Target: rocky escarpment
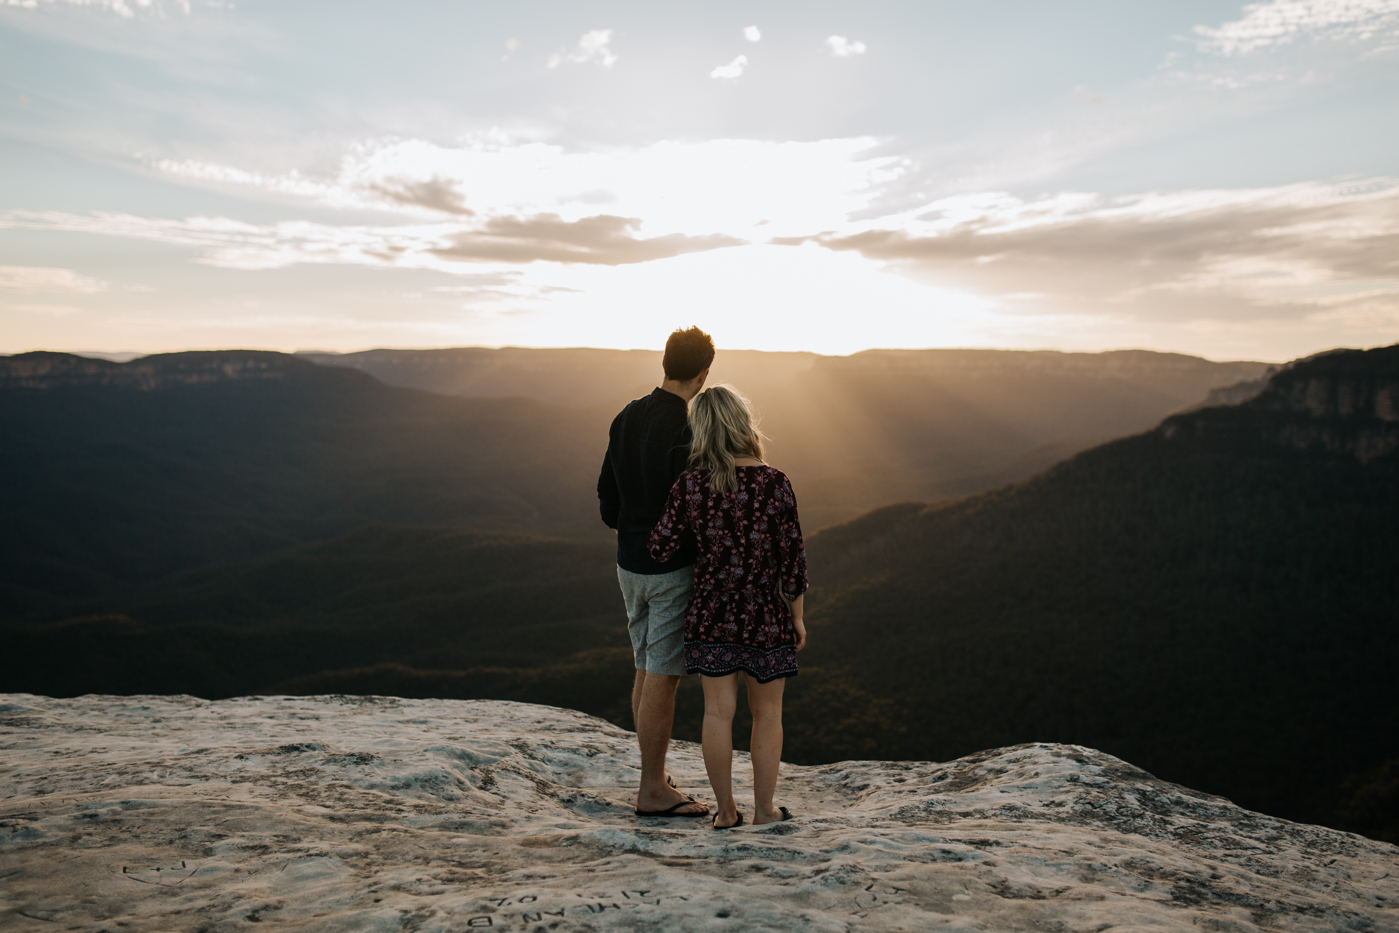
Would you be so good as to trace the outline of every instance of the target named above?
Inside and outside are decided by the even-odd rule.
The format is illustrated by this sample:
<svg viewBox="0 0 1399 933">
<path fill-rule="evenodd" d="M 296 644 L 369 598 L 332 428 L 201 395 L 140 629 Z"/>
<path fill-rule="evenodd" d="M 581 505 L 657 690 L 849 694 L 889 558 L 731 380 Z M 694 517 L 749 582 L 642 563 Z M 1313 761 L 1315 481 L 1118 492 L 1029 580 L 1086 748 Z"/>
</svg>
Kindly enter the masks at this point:
<svg viewBox="0 0 1399 933">
<path fill-rule="evenodd" d="M 1097 352 L 1023 351 L 949 349 L 921 350 L 866 350 L 844 357 L 818 357 L 813 365 L 826 370 L 852 372 L 876 370 L 908 373 L 938 371 L 995 376 L 1030 373 L 1112 379 L 1127 375 L 1194 375 L 1206 378 L 1255 378 L 1265 375 L 1270 368 L 1266 363 L 1246 361 L 1218 362 L 1181 354 L 1143 350 L 1125 350 Z"/>
<path fill-rule="evenodd" d="M 1246 380 L 1236 383 L 1211 389 L 1203 401 L 1184 407 L 1179 413 L 1193 412 L 1205 408 L 1238 405 L 1252 400 L 1262 393 L 1268 386 L 1272 376 L 1279 372 L 1279 367 L 1270 367 L 1263 375 L 1256 379 Z"/>
<path fill-rule="evenodd" d="M 56 352 L 38 351 L 0 358 L 0 388 L 36 389 L 43 390 L 74 386 L 108 386 L 150 390 L 173 386 L 249 380 L 279 380 L 316 373 L 314 364 L 278 352 L 230 350 L 226 351 L 196 351 L 153 355 L 122 363 Z"/>
<path fill-rule="evenodd" d="M 1311 449 L 1352 456 L 1365 463 L 1399 451 L 1399 344 L 1368 350 L 1339 350 L 1294 362 L 1261 381 L 1243 383 L 1214 392 L 1201 408 L 1166 419 L 1158 429 L 1165 438 L 1231 437 L 1239 441 L 1259 440 L 1295 449 Z"/>
<path fill-rule="evenodd" d="M 1399 929 L 1399 848 L 1342 832 L 1274 819 L 1163 781 L 1101 752 L 1075 746 L 1027 745 L 989 751 L 948 763 L 862 762 L 785 769 L 779 799 L 798 813 L 792 822 L 714 832 L 704 820 L 637 819 L 625 802 L 638 770 L 633 736 L 597 719 L 560 709 L 499 702 L 413 701 L 374 697 L 254 698 L 209 703 L 186 697 L 85 697 L 66 701 L 11 694 L 0 698 L 0 923 L 6 930 L 230 930 L 269 920 L 291 930 L 682 930 L 1311 931 Z M 673 752 L 672 771 L 682 785 L 707 796 L 698 748 L 683 744 Z"/>
</svg>

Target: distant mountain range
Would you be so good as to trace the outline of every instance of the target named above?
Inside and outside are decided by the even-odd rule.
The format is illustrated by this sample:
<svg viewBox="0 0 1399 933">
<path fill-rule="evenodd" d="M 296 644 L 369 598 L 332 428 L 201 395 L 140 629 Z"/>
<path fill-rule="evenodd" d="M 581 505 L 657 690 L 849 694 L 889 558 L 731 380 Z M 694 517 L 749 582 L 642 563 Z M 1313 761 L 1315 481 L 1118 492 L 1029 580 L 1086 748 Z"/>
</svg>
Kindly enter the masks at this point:
<svg viewBox="0 0 1399 933">
<path fill-rule="evenodd" d="M 1141 433 L 1086 450 L 1027 480 L 958 499 L 892 504 L 810 536 L 812 645 L 788 694 L 788 758 L 808 762 L 857 757 L 949 759 L 977 749 L 1036 739 L 1093 745 L 1183 782 L 1270 812 L 1379 834 L 1399 769 L 1394 672 L 1399 618 L 1399 347 L 1325 354 L 1270 372 L 1261 364 L 1219 364 L 1162 354 L 876 353 L 843 359 L 780 355 L 748 383 L 774 437 L 772 460 L 793 474 L 808 530 L 865 502 L 994 481 L 993 464 L 1015 479 L 1051 450 L 1072 451 L 1092 434 Z M 624 379 L 605 351 L 496 351 L 494 386 L 533 385 L 535 398 L 508 391 L 463 398 L 384 384 L 369 374 L 279 354 L 234 351 L 148 357 L 122 365 L 52 353 L 0 358 L 0 515 L 0 638 L 0 689 L 53 694 L 183 692 L 215 697 L 254 692 L 355 692 L 529 700 L 583 709 L 629 725 L 630 656 L 612 570 L 612 537 L 596 522 L 593 489 L 605 426 L 620 398 L 649 389 L 648 379 L 579 408 L 538 397 L 582 378 Z M 687 680 L 679 700 L 678 735 L 698 739 L 700 691 Z M 562 353 L 532 381 L 512 360 Z"/>
<path fill-rule="evenodd" d="M 187 569 L 253 557 L 347 532 L 365 523 L 417 524 L 606 536 L 596 516 L 594 487 L 610 418 L 627 398 L 647 392 L 660 372 L 659 353 L 592 350 L 379 351 L 330 358 L 331 366 L 284 354 L 250 351 L 161 354 L 121 363 L 50 352 L 0 357 L 0 425 L 8 442 L 0 452 L 0 504 L 12 533 L 0 542 L 0 613 L 59 611 L 73 598 L 101 597 Z M 899 499 L 978 490 L 1021 477 L 1090 442 L 1144 427 L 1223 382 L 1259 374 L 1263 364 L 1220 364 L 1163 353 L 1069 354 L 980 351 L 862 353 L 850 358 L 726 351 L 714 375 L 751 386 L 773 436 L 771 459 L 795 478 L 808 531 Z M 465 398 L 393 385 L 338 364 L 349 361 L 391 380 L 473 393 Z"/>
<path fill-rule="evenodd" d="M 753 399 L 771 439 L 768 458 L 791 476 L 802 501 L 804 523 L 813 530 L 851 518 L 888 502 L 969 494 L 1027 477 L 1076 452 L 1115 437 L 1148 429 L 1174 410 L 1204 400 L 1210 391 L 1266 375 L 1268 364 L 1249 362 L 1218 363 L 1184 355 L 1138 351 L 1077 353 L 976 350 L 868 351 L 845 357 L 721 350 L 716 357 L 710 383 L 733 383 Z M 387 384 L 475 398 L 519 397 L 579 409 L 578 415 L 604 425 L 626 401 L 649 392 L 662 376 L 660 352 L 583 349 L 374 350 L 349 354 L 299 354 L 322 365 L 356 368 Z"/>
<path fill-rule="evenodd" d="M 0 361 L 0 510 L 7 533 L 0 540 L 0 612 L 12 617 L 63 611 L 76 601 L 109 597 L 182 570 L 256 557 L 379 522 L 464 526 L 522 532 L 585 530 L 604 536 L 595 516 L 595 475 L 601 455 L 597 427 L 560 408 L 525 399 L 463 399 L 387 386 L 351 369 L 320 367 L 281 353 L 236 352 L 169 354 L 118 364 L 58 354 L 27 354 Z"/>
</svg>

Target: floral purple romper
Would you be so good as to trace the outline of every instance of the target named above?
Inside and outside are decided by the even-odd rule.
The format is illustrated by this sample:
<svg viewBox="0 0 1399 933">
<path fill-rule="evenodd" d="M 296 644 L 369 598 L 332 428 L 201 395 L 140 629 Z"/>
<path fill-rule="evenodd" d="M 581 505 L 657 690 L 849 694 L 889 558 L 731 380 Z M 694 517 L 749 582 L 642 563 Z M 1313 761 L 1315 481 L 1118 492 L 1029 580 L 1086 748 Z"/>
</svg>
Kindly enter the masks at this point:
<svg viewBox="0 0 1399 933">
<path fill-rule="evenodd" d="M 719 677 L 744 670 L 760 683 L 798 674 L 792 615 L 782 596 L 795 600 L 808 586 L 806 560 L 794 493 L 786 474 L 765 465 L 736 468 L 737 491 L 719 496 L 710 489 L 708 470 L 687 470 L 680 475 L 670 493 L 664 513 L 648 539 L 648 548 L 654 560 L 665 561 L 690 535 L 699 545 L 694 570 L 694 583 L 686 614 L 684 660 L 687 672 Z"/>
</svg>

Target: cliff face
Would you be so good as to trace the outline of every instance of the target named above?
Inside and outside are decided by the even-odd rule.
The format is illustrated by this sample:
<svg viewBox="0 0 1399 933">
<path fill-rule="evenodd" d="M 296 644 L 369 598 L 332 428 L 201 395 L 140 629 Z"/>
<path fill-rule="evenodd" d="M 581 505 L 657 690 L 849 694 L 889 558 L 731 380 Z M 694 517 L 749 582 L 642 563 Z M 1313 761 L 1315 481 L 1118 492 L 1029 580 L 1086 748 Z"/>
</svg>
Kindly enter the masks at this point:
<svg viewBox="0 0 1399 933">
<path fill-rule="evenodd" d="M 314 364 L 277 352 L 234 350 L 161 354 L 121 363 L 61 353 L 39 351 L 0 358 L 0 387 L 44 390 L 73 386 L 102 386 L 123 387 L 149 391 L 166 387 L 249 380 L 279 380 L 314 372 Z"/>
<path fill-rule="evenodd" d="M 1342 350 L 1300 361 L 1272 377 L 1266 390 L 1258 399 L 1258 407 L 1273 410 L 1303 412 L 1315 418 L 1373 418 L 1388 422 L 1399 421 L 1399 343 L 1392 346 L 1367 350 Z"/>
<path fill-rule="evenodd" d="M 1193 377 L 1198 379 L 1251 378 L 1265 374 L 1271 368 L 1266 363 L 1250 361 L 1216 362 L 1183 354 L 1138 350 L 1087 352 L 933 349 L 929 350 L 867 350 L 844 357 L 820 357 L 815 362 L 816 367 L 834 371 L 960 372 L 994 376 L 1029 372 L 1062 375 L 1070 374 L 1091 378 L 1112 379 L 1124 376 Z"/>
<path fill-rule="evenodd" d="M 714 832 L 705 820 L 637 820 L 626 801 L 638 774 L 633 735 L 569 710 L 498 702 L 411 701 L 380 697 L 250 698 L 211 703 L 184 697 L 88 697 L 70 700 L 0 695 L 0 739 L 7 751 L 0 777 L 0 927 L 15 929 L 223 930 L 268 920 L 290 931 L 602 930 L 771 931 L 995 930 L 1312 931 L 1399 929 L 1399 848 L 1341 832 L 1270 818 L 1156 778 L 1113 757 L 1083 747 L 1037 744 L 982 752 L 949 763 L 852 761 L 816 767 L 785 766 L 778 799 L 798 815 L 790 822 Z M 670 767 L 681 786 L 709 798 L 697 746 L 680 743 Z M 746 762 L 739 756 L 738 796 L 748 798 Z"/>
<path fill-rule="evenodd" d="M 1206 407 L 1167 419 L 1158 430 L 1166 438 L 1189 437 L 1204 438 L 1232 434 L 1238 439 L 1250 438 L 1296 449 L 1311 449 L 1352 456 L 1364 464 L 1399 451 L 1399 345 L 1373 349 L 1336 351 L 1293 363 L 1259 383 L 1243 383 L 1211 394 L 1216 407 Z"/>
</svg>

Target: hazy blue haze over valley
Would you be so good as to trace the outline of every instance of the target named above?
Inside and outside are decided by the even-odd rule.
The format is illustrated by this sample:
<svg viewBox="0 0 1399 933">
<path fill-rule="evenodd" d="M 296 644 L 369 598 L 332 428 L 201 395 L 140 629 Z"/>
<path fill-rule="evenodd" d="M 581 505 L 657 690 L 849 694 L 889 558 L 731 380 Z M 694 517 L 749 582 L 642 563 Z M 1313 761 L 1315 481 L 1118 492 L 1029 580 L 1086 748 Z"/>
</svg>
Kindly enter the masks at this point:
<svg viewBox="0 0 1399 933">
<path fill-rule="evenodd" d="M 561 406 L 500 391 L 543 367 L 554 379 L 525 380 L 537 392 L 561 391 L 577 366 L 607 369 L 621 392 L 632 378 L 619 351 L 457 351 L 357 356 L 358 365 L 476 395 L 465 398 L 385 385 L 362 371 L 251 351 L 173 354 L 121 365 L 55 353 L 0 357 L 0 504 L 9 532 L 0 543 L 0 633 L 11 648 L 0 665 L 0 689 L 53 695 L 165 693 L 218 697 L 256 692 L 515 699 L 580 709 L 628 725 L 632 661 L 614 576 L 615 542 L 597 518 L 592 484 L 611 405 Z M 1225 391 L 1145 432 L 1093 447 L 1025 480 L 959 499 L 893 504 L 809 535 L 812 645 L 788 694 L 787 757 L 800 763 L 859 758 L 938 760 L 1021 741 L 1069 741 L 1121 755 L 1154 772 L 1272 814 L 1395 838 L 1395 645 L 1399 345 L 1320 356 Z M 761 391 L 782 463 L 792 472 L 809 532 L 895 498 L 979 491 L 1040 470 L 1036 442 L 1054 459 L 1084 447 L 1083 433 L 1131 431 L 1169 411 L 1192 382 L 1258 373 L 1258 368 L 1140 352 L 1094 356 L 993 351 L 883 351 L 842 358 L 735 359 L 729 366 L 788 371 Z M 698 735 L 698 684 L 681 689 L 677 735 Z"/>
</svg>

